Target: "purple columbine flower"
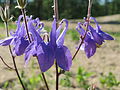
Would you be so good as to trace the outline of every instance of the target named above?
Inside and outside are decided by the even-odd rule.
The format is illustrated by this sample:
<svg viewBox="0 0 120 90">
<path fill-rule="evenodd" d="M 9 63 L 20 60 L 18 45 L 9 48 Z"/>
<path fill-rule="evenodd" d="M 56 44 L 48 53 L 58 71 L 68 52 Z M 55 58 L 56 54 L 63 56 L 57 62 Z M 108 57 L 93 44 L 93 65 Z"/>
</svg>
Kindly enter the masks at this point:
<svg viewBox="0 0 120 90">
<path fill-rule="evenodd" d="M 48 70 L 54 63 L 55 59 L 59 67 L 63 69 L 64 70 L 69 70 L 72 64 L 72 56 L 69 50 L 66 46 L 63 45 L 64 41 L 64 38 L 66 33 L 68 29 L 68 21 L 65 19 L 62 20 L 59 27 L 58 28 L 57 30 L 56 24 L 56 20 L 55 18 L 52 24 L 52 29 L 50 33 L 50 41 L 48 42 L 44 42 L 40 35 L 39 34 L 36 30 L 34 26 L 32 21 L 28 23 L 29 29 L 32 34 L 34 40 L 27 48 L 25 52 L 25 59 L 26 63 L 28 62 L 31 56 L 35 56 L 39 59 L 38 60 L 40 67 L 41 71 L 44 72 Z M 63 21 L 64 23 L 65 21 L 66 25 L 62 33 L 60 35 L 60 31 L 62 26 Z"/>
<path fill-rule="evenodd" d="M 13 45 L 13 54 L 19 56 L 23 54 L 26 48 L 29 44 L 29 43 L 26 37 L 25 38 L 26 33 L 24 23 L 20 24 L 20 22 L 23 17 L 24 16 L 20 15 L 17 22 L 16 21 L 17 27 L 17 28 L 15 32 L 11 32 L 11 34 L 10 32 L 11 36 L 6 38 L 2 40 L 0 40 L 0 45 L 2 46 Z"/>
<path fill-rule="evenodd" d="M 91 33 L 89 32 L 88 31 L 84 40 L 84 44 L 83 42 L 82 47 L 85 52 L 87 57 L 89 58 L 95 54 L 96 50 L 96 43 L 91 36 Z M 85 31 L 82 27 L 82 23 L 78 23 L 78 25 L 76 29 L 83 38 L 85 34 Z"/>
<path fill-rule="evenodd" d="M 82 46 L 85 52 L 87 57 L 89 58 L 95 54 L 96 50 L 96 48 L 103 44 L 105 41 L 106 40 L 114 40 L 114 38 L 108 34 L 102 31 L 99 25 L 98 24 L 98 23 L 94 17 L 89 18 L 92 19 L 93 19 L 96 25 L 96 26 L 95 30 L 91 25 L 88 25 L 88 30 L 86 36 L 84 40 L 84 44 L 83 42 Z M 79 23 L 78 24 L 78 25 L 76 29 L 82 37 L 85 35 L 85 29 L 84 31 L 83 27 L 86 26 L 87 22 L 83 23 L 85 24 Z"/>
<path fill-rule="evenodd" d="M 105 40 L 114 40 L 114 38 L 107 33 L 102 31 L 100 26 L 94 17 L 91 17 L 91 19 L 93 19 L 96 25 L 96 28 L 95 29 L 98 34 Z"/>
</svg>

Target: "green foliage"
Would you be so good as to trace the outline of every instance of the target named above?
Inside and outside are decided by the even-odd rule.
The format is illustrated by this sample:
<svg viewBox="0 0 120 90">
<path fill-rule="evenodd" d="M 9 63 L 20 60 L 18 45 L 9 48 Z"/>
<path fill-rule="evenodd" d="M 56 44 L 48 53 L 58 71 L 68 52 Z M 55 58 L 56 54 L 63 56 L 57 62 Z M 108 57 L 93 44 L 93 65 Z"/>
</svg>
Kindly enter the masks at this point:
<svg viewBox="0 0 120 90">
<path fill-rule="evenodd" d="M 71 87 L 72 85 L 70 78 L 71 76 L 72 78 L 72 73 L 70 72 L 65 72 L 65 76 L 60 80 L 60 85 L 64 86 L 65 87 Z"/>
<path fill-rule="evenodd" d="M 76 78 L 79 85 L 79 87 L 86 89 L 84 90 L 88 90 L 88 89 L 90 86 L 88 82 L 88 79 L 94 74 L 91 72 L 87 72 L 83 67 L 79 67 L 78 70 Z"/>
<path fill-rule="evenodd" d="M 67 34 L 69 34 L 71 36 L 72 40 L 77 41 L 79 41 L 79 35 L 77 31 L 73 29 L 74 30 L 68 30 Z"/>
<path fill-rule="evenodd" d="M 41 74 L 36 75 L 32 75 L 32 77 L 28 78 L 26 77 L 24 71 L 22 71 L 21 75 L 23 82 L 28 90 L 34 90 L 36 88 L 40 88 L 37 86 L 40 86 L 40 81 L 42 81 L 42 77 Z"/>
<path fill-rule="evenodd" d="M 6 81 L 0 86 L 2 88 L 0 89 L 8 90 L 5 88 L 13 88 L 14 87 L 16 83 L 13 81 L 16 79 L 10 79 Z"/>
<path fill-rule="evenodd" d="M 65 72 L 65 75 L 69 77 L 72 77 L 72 72 Z"/>
<path fill-rule="evenodd" d="M 71 83 L 69 76 L 67 76 L 63 77 L 60 81 L 60 85 L 64 86 L 65 87 L 71 87 L 72 84 Z"/>
<path fill-rule="evenodd" d="M 2 22 L 0 22 L 0 28 L 4 28 L 4 23 Z"/>
<path fill-rule="evenodd" d="M 45 30 L 48 32 L 52 31 L 51 30 L 51 28 L 47 26 L 45 26 L 44 29 Z"/>
<path fill-rule="evenodd" d="M 37 76 L 32 76 L 32 77 L 28 79 L 28 88 L 29 90 L 33 88 L 37 88 L 35 87 L 39 86 L 40 82 L 42 79 L 41 75 L 40 74 Z"/>
<path fill-rule="evenodd" d="M 117 86 L 119 86 L 120 82 L 119 80 L 118 82 L 115 76 L 112 72 L 108 72 L 110 73 L 107 75 L 102 75 L 100 78 L 100 83 L 101 83 L 103 87 L 107 87 L 108 89 L 112 89 L 112 87 Z"/>
<path fill-rule="evenodd" d="M 5 82 L 3 88 L 7 88 L 9 86 L 9 82 L 7 82 L 9 81 Z"/>
<path fill-rule="evenodd" d="M 5 35 L 1 34 L 0 35 L 0 39 L 5 37 Z"/>
</svg>

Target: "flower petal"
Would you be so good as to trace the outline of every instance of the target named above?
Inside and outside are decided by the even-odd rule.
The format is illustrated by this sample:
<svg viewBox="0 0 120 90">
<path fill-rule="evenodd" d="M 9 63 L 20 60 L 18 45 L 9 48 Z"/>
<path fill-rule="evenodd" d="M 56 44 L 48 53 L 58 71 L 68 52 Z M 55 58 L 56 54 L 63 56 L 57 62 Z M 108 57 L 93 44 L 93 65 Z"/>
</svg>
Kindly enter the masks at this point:
<svg viewBox="0 0 120 90">
<path fill-rule="evenodd" d="M 34 26 L 33 25 L 32 21 L 29 21 L 28 24 L 28 28 L 31 33 L 32 33 L 32 36 L 35 42 L 36 41 L 39 43 L 43 42 L 43 41 L 41 37 L 37 31 L 36 30 Z"/>
<path fill-rule="evenodd" d="M 98 23 L 94 17 L 91 17 L 91 19 L 93 19 L 96 24 L 96 29 L 99 34 L 105 39 L 103 40 L 114 40 L 114 38 L 107 33 L 103 32 L 100 27 Z"/>
<path fill-rule="evenodd" d="M 26 40 L 22 37 L 23 38 L 19 38 L 16 42 L 16 44 L 14 48 L 13 49 L 13 53 L 18 56 L 22 55 L 25 51 L 25 50 L 29 44 L 28 40 Z"/>
<path fill-rule="evenodd" d="M 34 42 L 32 42 L 32 44 L 31 42 L 27 48 L 26 47 L 25 53 L 25 57 L 24 55 L 25 61 L 25 65 L 27 65 L 29 60 L 31 56 L 36 55 L 36 51 Z"/>
<path fill-rule="evenodd" d="M 99 31 L 100 37 L 101 35 L 104 39 L 105 40 L 114 40 L 114 38 L 107 33 L 103 32 L 104 31 Z"/>
<path fill-rule="evenodd" d="M 56 60 L 59 67 L 66 71 L 68 71 L 70 68 L 72 64 L 72 56 L 69 50 L 66 46 L 62 46 L 64 47 L 59 47 L 56 49 L 56 53 L 55 57 L 56 55 Z"/>
<path fill-rule="evenodd" d="M 89 38 L 89 39 L 86 40 L 85 45 L 85 49 L 84 49 L 87 57 L 89 58 L 95 54 L 96 50 L 96 45 L 94 40 L 93 42 L 93 40 Z"/>
<path fill-rule="evenodd" d="M 37 27 L 36 29 L 39 29 L 37 30 L 40 34 L 40 32 L 44 27 L 44 23 L 40 22 L 40 24 L 39 22 Z M 42 27 L 38 28 L 40 25 Z"/>
<path fill-rule="evenodd" d="M 19 28 L 21 27 L 20 24 L 21 26 L 20 22 L 23 17 L 23 15 L 21 15 L 18 17 L 18 21 L 16 21 L 17 27 L 16 32 L 19 32 Z"/>
<path fill-rule="evenodd" d="M 43 44 L 45 45 L 39 45 L 37 49 L 37 55 L 40 68 L 42 72 L 44 72 L 48 70 L 54 63 L 54 51 L 51 45 L 47 45 Z"/>
<path fill-rule="evenodd" d="M 52 29 L 50 33 L 50 43 L 54 46 L 56 46 L 56 27 L 57 29 L 56 24 L 56 19 L 54 17 L 54 20 L 52 24 Z"/>
<path fill-rule="evenodd" d="M 11 44 L 14 37 L 9 37 L 7 38 L 6 38 L 2 40 L 0 40 L 0 45 L 2 46 L 6 46 Z"/>
<path fill-rule="evenodd" d="M 91 32 L 91 33 L 93 37 L 94 41 L 96 41 L 97 44 L 101 45 L 104 41 L 103 37 L 98 34 L 92 27 L 92 26 L 89 25 L 88 27 Z"/>
<path fill-rule="evenodd" d="M 83 24 L 79 22 L 76 28 L 76 29 L 79 33 L 80 35 L 84 36 L 85 32 L 85 31 L 82 27 L 81 25 Z"/>
<path fill-rule="evenodd" d="M 62 29 L 62 24 L 61 22 L 57 30 L 56 31 L 56 39 L 59 37 L 61 29 Z"/>
<path fill-rule="evenodd" d="M 66 24 L 66 25 L 60 36 L 58 38 L 56 42 L 57 44 L 57 46 L 63 46 L 64 40 L 65 35 L 68 29 L 68 21 L 65 19 L 63 19 L 61 23 L 65 22 Z"/>
<path fill-rule="evenodd" d="M 18 32 L 16 33 L 18 37 L 24 37 L 26 34 L 25 26 L 23 22 Z"/>
</svg>

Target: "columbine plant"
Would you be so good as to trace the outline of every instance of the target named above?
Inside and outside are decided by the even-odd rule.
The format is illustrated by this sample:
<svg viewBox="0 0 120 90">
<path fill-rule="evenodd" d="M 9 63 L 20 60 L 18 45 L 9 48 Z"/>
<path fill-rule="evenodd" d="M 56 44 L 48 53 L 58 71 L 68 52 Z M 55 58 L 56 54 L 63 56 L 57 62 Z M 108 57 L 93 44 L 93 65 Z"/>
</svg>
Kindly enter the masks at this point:
<svg viewBox="0 0 120 90">
<path fill-rule="evenodd" d="M 77 50 L 73 56 L 73 58 L 70 51 L 67 46 L 64 45 L 64 40 L 66 33 L 68 29 L 68 21 L 65 19 L 63 19 L 58 25 L 58 1 L 56 0 L 54 0 L 54 13 L 52 26 L 50 34 L 47 39 L 49 41 L 45 42 L 44 38 L 42 38 L 41 34 L 43 27 L 44 29 L 44 25 L 38 18 L 34 19 L 33 19 L 31 15 L 30 17 L 26 16 L 25 9 L 27 0 L 17 0 L 18 5 L 17 8 L 21 9 L 22 13 L 22 15 L 20 15 L 17 22 L 16 21 L 17 28 L 15 32 L 8 32 L 8 26 L 9 16 L 7 12 L 7 8 L 6 7 L 4 11 L 1 7 L 1 15 L 2 19 L 5 23 L 6 28 L 7 32 L 7 38 L 0 40 L 0 45 L 3 46 L 9 46 L 9 49 L 13 60 L 14 66 L 14 70 L 15 70 L 23 88 L 25 90 L 27 89 L 24 85 L 21 79 L 15 62 L 15 58 L 16 56 L 20 56 L 24 54 L 25 58 L 25 65 L 27 65 L 30 59 L 31 56 L 36 57 L 37 60 L 40 67 L 41 74 L 46 86 L 47 90 L 49 90 L 49 89 L 44 73 L 45 72 L 52 67 L 55 63 L 56 69 L 56 90 L 58 90 L 59 83 L 59 76 L 66 71 L 69 71 L 71 67 L 72 63 L 72 62 L 80 49 L 81 47 L 85 52 L 87 57 L 89 58 L 95 54 L 96 50 L 96 48 L 101 46 L 104 42 L 106 40 L 115 40 L 110 35 L 102 31 L 101 28 L 95 18 L 90 16 L 91 7 L 92 5 L 92 1 L 89 0 L 88 11 L 88 13 L 87 18 L 83 19 L 85 20 L 84 24 L 79 22 L 76 29 L 80 35 L 81 36 L 80 40 L 80 44 Z M 90 20 L 92 20 L 94 21 L 96 26 L 95 28 L 90 25 Z M 2 57 L 0 57 L 5 64 L 6 65 L 10 68 L 11 68 L 8 64 L 7 65 Z M 65 26 L 62 32 L 61 34 L 61 32 L 63 25 L 64 22 L 65 24 Z M 11 50 L 11 46 L 12 44 L 13 48 Z M 22 18 L 24 22 L 22 22 L 21 24 Z M 59 70 L 59 66 L 60 68 L 60 73 Z M 10 33 L 10 37 L 9 35 Z"/>
<path fill-rule="evenodd" d="M 85 52 L 87 57 L 89 58 L 95 54 L 96 50 L 96 48 L 101 46 L 105 41 L 106 40 L 114 40 L 113 37 L 112 37 L 108 34 L 102 31 L 95 18 L 94 17 L 90 17 L 90 20 L 93 19 L 96 25 L 96 27 L 94 28 L 90 25 L 88 25 L 88 30 L 87 30 L 86 34 L 86 38 L 85 36 L 82 46 L 81 50 L 82 48 Z M 85 31 L 83 28 L 84 27 L 86 27 L 87 22 L 85 18 L 85 23 L 81 23 L 79 22 L 77 27 L 76 30 L 78 31 L 82 38 L 85 34 L 86 29 Z"/>
</svg>

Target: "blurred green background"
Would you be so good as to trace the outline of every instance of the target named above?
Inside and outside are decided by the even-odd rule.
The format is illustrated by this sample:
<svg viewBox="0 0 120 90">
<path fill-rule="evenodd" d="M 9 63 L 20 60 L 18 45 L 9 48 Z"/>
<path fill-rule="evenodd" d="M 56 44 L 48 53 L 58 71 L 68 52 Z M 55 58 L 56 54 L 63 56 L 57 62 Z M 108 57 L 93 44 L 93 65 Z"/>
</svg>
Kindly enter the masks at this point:
<svg viewBox="0 0 120 90">
<path fill-rule="evenodd" d="M 62 19 L 60 18 L 75 19 L 82 18 L 86 16 L 87 10 L 88 0 L 58 0 L 59 2 L 59 18 Z M 53 7 L 52 9 L 53 4 L 53 0 L 28 0 L 27 9 L 26 8 L 27 15 L 33 15 L 34 17 L 38 17 L 43 20 L 47 20 L 52 19 L 53 11 Z M 120 0 L 93 0 L 92 15 L 93 16 L 95 17 L 100 16 L 104 16 L 108 15 L 119 14 L 120 12 Z M 16 9 L 15 8 L 16 4 L 17 6 L 16 0 L 10 0 L 10 7 L 10 11 L 13 16 L 18 17 L 19 13 L 20 15 L 20 10 Z M 6 1 L 8 2 L 9 0 L 0 0 L 0 5 L 3 6 Z"/>
</svg>

